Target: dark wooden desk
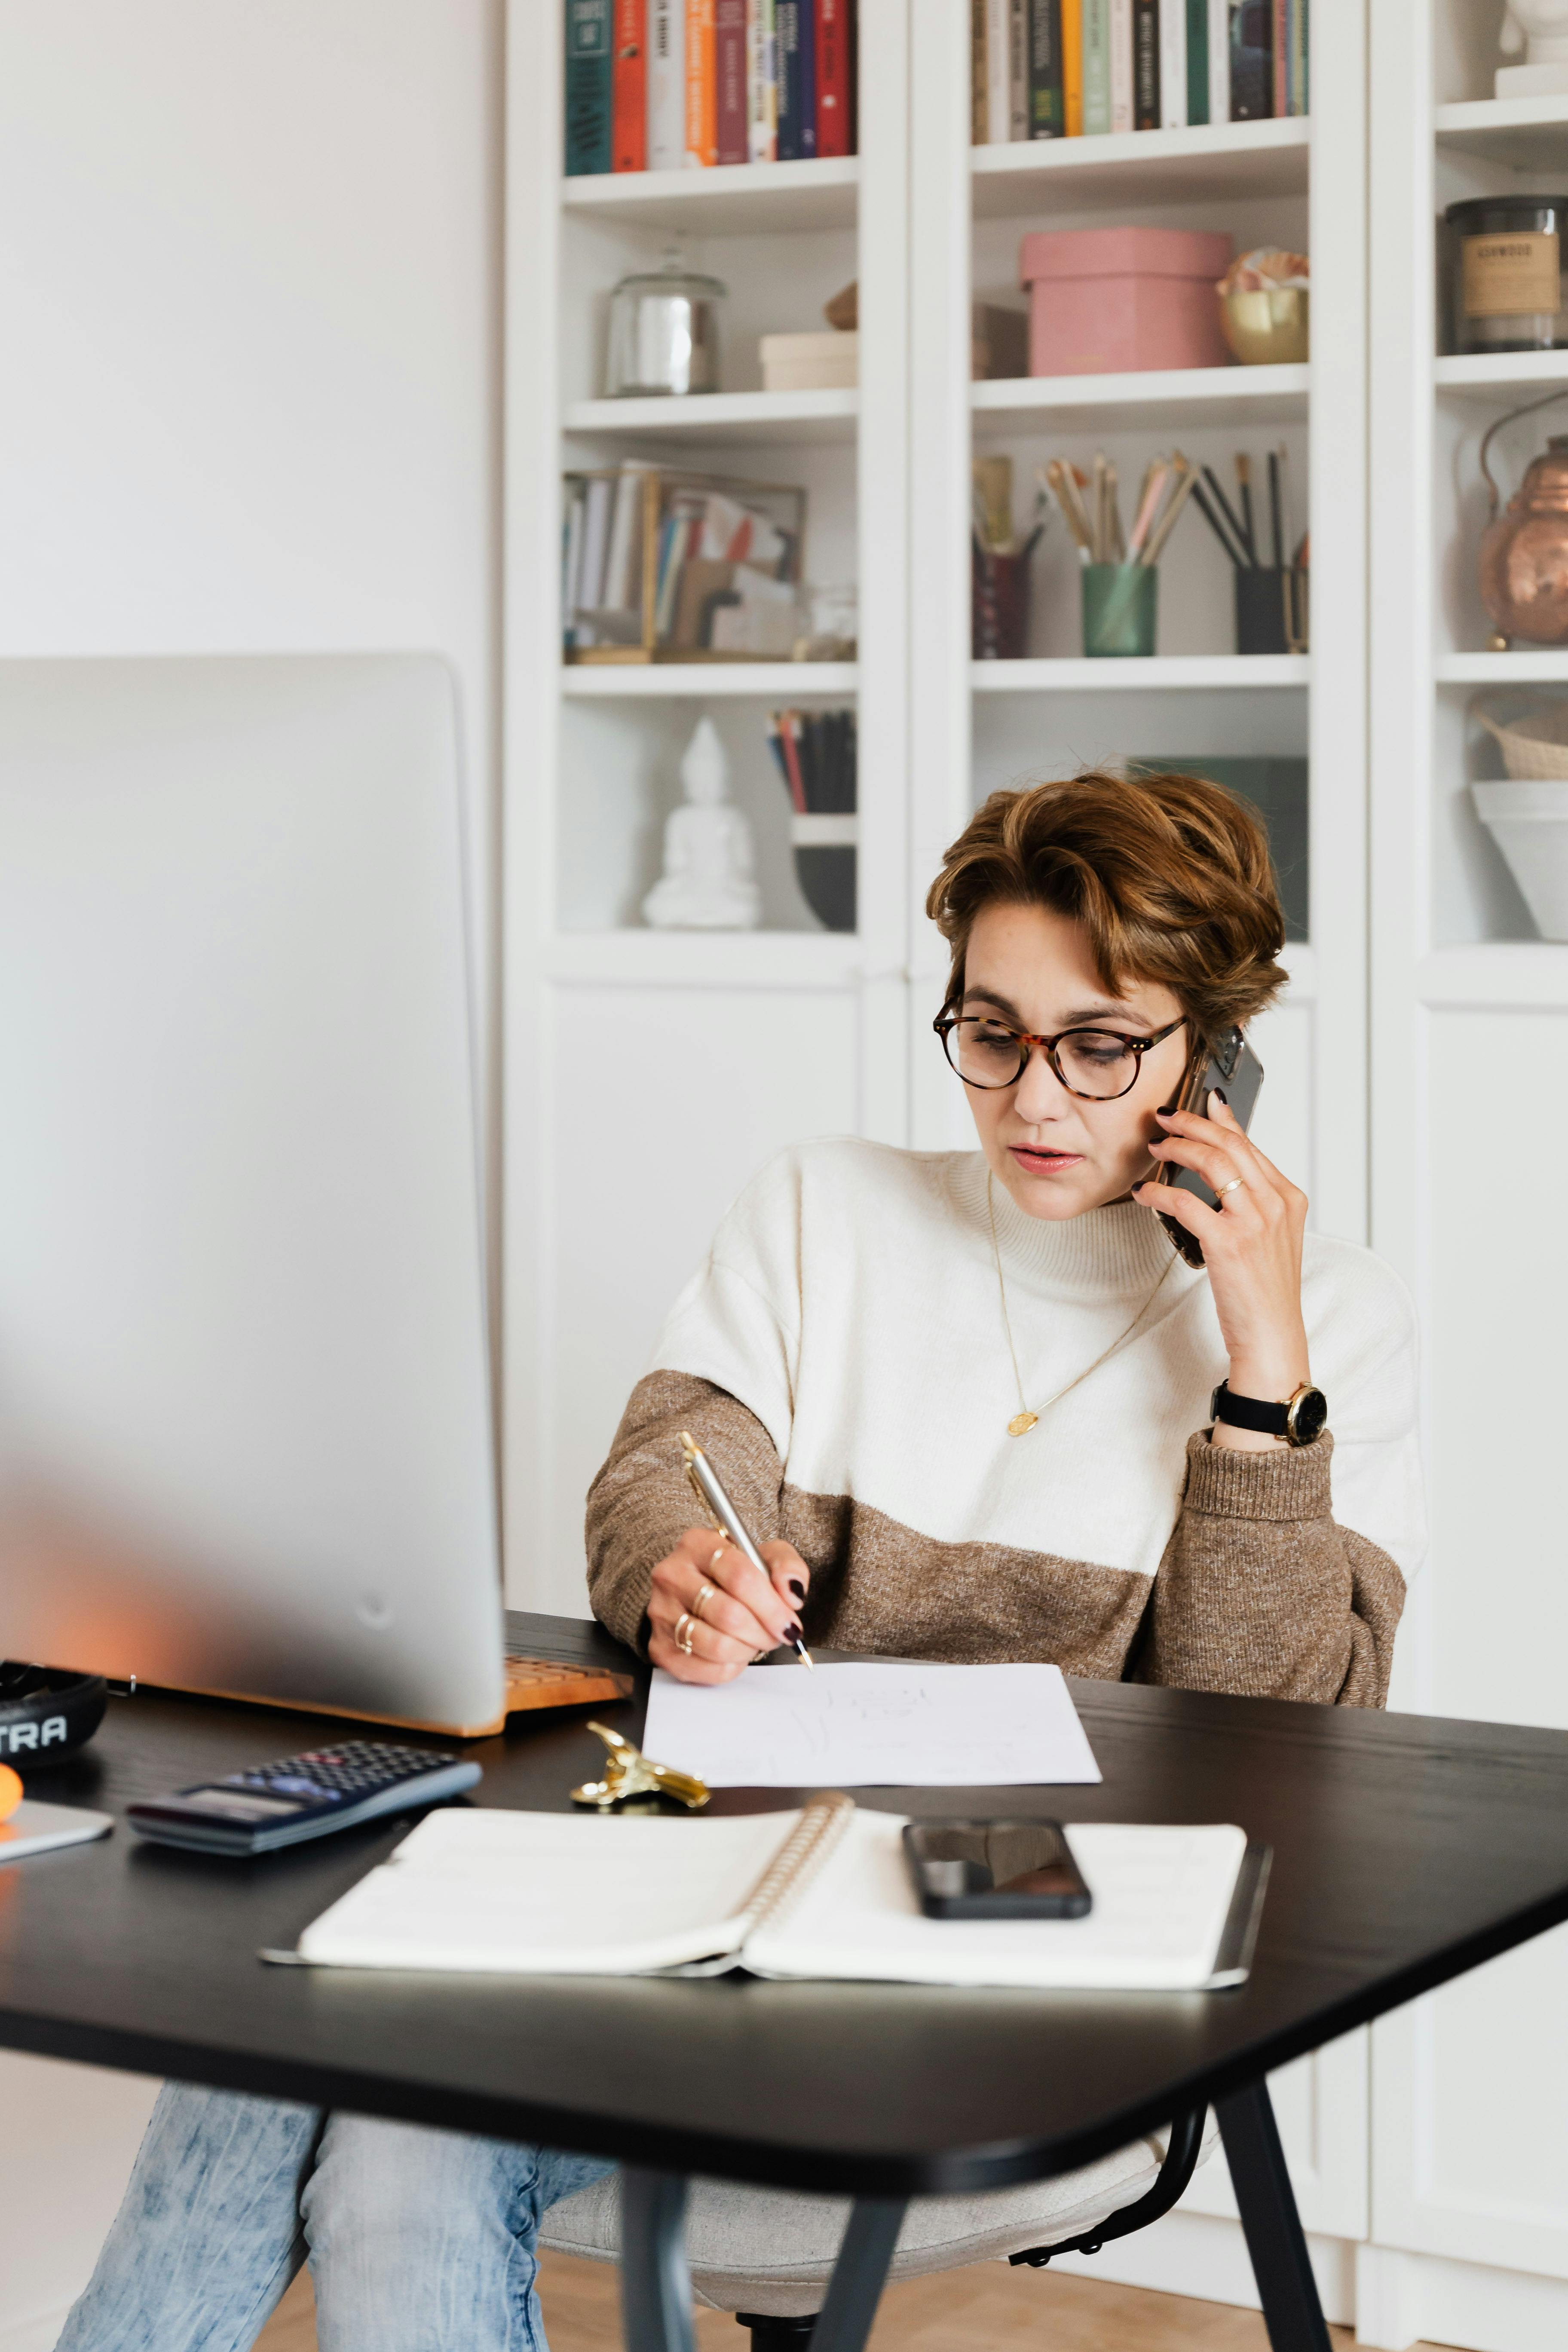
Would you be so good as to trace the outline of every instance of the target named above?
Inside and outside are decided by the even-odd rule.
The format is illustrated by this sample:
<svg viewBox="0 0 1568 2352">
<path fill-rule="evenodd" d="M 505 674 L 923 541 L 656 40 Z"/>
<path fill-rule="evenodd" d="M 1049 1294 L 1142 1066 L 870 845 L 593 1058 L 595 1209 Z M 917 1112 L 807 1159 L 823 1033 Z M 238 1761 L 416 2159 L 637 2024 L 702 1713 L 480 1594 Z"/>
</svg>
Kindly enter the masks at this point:
<svg viewBox="0 0 1568 2352">
<path fill-rule="evenodd" d="M 1218 2104 L 1276 2346 L 1327 2346 L 1310 2289 L 1263 2272 L 1305 2262 L 1262 2086 L 1267 2072 L 1568 1918 L 1568 1735 L 1083 1682 L 1073 1688 L 1105 1778 L 1097 1789 L 857 1792 L 864 1803 L 940 1814 L 1000 1809 L 1085 1820 L 1234 1821 L 1274 1847 L 1273 1869 L 1251 1980 L 1235 1992 L 1151 1997 L 748 1981 L 461 1979 L 264 1968 L 258 1947 L 286 1944 L 402 1835 L 402 1825 L 353 1832 L 247 1864 L 156 1850 L 125 1834 L 0 1871 L 0 2043 L 39 2053 L 606 2154 L 647 2177 L 698 2174 L 853 2194 L 881 2230 L 911 2195 L 998 2187 L 1070 2170 L 1205 2099 Z M 121 1811 L 130 1800 L 320 1741 L 323 1718 L 145 1692 L 113 1702 L 94 1748 L 74 1764 L 28 1778 L 37 1796 Z M 485 1804 L 558 1810 L 603 1753 L 584 1725 L 594 1711 L 637 1735 L 641 1702 L 515 1720 L 508 1735 L 476 1744 Z M 604 1634 L 574 1620 L 513 1620 L 527 1647 L 568 1659 L 622 1658 Z M 854 2352 L 865 2263 L 858 2304 L 824 2314 L 813 2352 Z M 644 2303 L 636 2341 L 662 2347 L 679 2326 L 667 2295 Z M 668 2263 L 673 2224 L 656 2199 L 639 2259 Z M 716 1810 L 773 1808 L 791 1799 L 724 1791 Z"/>
</svg>

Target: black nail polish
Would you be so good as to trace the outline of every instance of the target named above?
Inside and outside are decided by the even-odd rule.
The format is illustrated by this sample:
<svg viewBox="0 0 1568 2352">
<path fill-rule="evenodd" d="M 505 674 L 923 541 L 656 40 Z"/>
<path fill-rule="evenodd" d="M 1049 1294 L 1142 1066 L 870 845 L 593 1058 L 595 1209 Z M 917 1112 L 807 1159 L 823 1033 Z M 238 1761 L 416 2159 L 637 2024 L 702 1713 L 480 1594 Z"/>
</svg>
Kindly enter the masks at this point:
<svg viewBox="0 0 1568 2352">
<path fill-rule="evenodd" d="M 786 1637 L 790 1642 L 801 1642 L 804 1638 L 802 1628 L 798 1622 L 793 1622 L 785 1628 Z"/>
<path fill-rule="evenodd" d="M 790 1590 L 796 1601 L 797 1607 L 803 1606 L 805 1598 L 806 1587 L 800 1578 L 791 1577 L 786 1580 Z"/>
<path fill-rule="evenodd" d="M 1227 1097 L 1223 1089 L 1216 1087 L 1211 1090 L 1212 1097 L 1228 1108 Z"/>
</svg>

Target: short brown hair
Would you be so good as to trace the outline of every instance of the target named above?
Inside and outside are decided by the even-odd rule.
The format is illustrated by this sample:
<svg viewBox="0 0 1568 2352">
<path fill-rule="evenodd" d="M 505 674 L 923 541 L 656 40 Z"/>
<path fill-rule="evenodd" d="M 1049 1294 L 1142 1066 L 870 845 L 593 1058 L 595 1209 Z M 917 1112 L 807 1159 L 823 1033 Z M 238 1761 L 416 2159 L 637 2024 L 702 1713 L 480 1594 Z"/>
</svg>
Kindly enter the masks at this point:
<svg viewBox="0 0 1568 2352">
<path fill-rule="evenodd" d="M 952 950 L 948 1003 L 961 996 L 969 932 L 983 908 L 995 903 L 1037 904 L 1083 922 L 1100 983 L 1114 996 L 1137 981 L 1163 983 L 1206 1040 L 1247 1022 L 1269 1002 L 1287 978 L 1275 961 L 1285 942 L 1284 922 L 1265 828 L 1248 805 L 1213 782 L 1177 772 L 1142 772 L 1131 779 L 1093 770 L 1071 779 L 993 793 L 948 851 L 925 907 Z"/>
</svg>

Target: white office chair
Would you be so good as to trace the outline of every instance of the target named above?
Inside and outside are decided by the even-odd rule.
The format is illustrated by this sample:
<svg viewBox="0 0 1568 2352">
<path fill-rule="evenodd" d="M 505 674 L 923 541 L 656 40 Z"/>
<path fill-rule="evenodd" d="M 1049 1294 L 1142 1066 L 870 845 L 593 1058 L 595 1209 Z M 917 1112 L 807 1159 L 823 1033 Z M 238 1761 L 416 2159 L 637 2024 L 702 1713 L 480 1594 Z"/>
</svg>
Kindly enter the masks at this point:
<svg viewBox="0 0 1568 2352">
<path fill-rule="evenodd" d="M 1173 2205 L 1213 2144 L 1216 2127 L 1202 2108 L 1180 2115 L 1168 2131 L 1148 2136 L 1088 2167 L 1053 2179 L 978 2195 L 922 2198 L 909 2206 L 888 2276 L 892 2280 L 920 2276 L 994 2258 L 1041 2265 L 1065 2251 L 1089 2251 L 1152 2222 Z M 848 2199 L 693 2180 L 687 2210 L 687 2249 L 695 2295 L 709 2307 L 731 2311 L 752 2332 L 752 2352 L 803 2352 L 822 2304 L 850 2210 Z M 614 2173 L 551 2208 L 539 2236 L 542 2247 L 599 2262 L 616 2263 L 620 2252 L 619 2176 Z"/>
</svg>

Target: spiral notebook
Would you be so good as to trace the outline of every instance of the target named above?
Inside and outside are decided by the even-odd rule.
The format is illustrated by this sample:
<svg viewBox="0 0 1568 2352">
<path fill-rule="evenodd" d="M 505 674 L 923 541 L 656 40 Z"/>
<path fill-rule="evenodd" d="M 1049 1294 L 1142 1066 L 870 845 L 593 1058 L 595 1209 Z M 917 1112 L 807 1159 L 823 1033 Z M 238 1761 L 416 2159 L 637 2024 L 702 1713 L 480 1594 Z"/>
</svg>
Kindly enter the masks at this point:
<svg viewBox="0 0 1568 2352">
<path fill-rule="evenodd" d="M 846 1794 L 829 1793 L 795 1811 L 691 1820 L 653 1816 L 586 1817 L 459 1808 L 429 1814 L 389 1857 L 307 1928 L 294 1952 L 264 1951 L 266 1960 L 339 1967 L 519 1974 L 714 1973 L 739 1967 L 759 1976 L 1054 1989 L 1194 1990 L 1241 1982 L 1248 1968 L 1268 1856 L 1234 1825 L 1162 1826 L 1083 1824 L 1067 1830 L 1094 1902 L 1082 1920 L 934 1921 L 921 1915 L 902 1859 L 900 1815 L 858 1810 Z"/>
</svg>

